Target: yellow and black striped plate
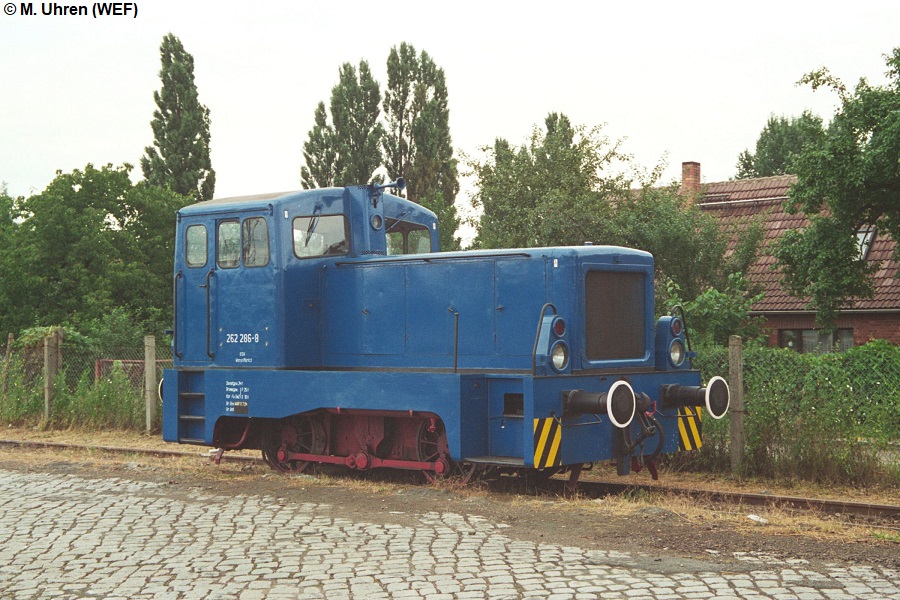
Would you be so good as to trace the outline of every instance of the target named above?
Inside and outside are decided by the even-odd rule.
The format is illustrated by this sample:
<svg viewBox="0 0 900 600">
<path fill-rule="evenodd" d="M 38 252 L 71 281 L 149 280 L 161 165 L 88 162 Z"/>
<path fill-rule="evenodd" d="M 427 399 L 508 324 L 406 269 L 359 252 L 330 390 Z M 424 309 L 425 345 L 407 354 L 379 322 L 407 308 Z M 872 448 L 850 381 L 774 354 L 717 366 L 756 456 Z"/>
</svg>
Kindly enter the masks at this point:
<svg viewBox="0 0 900 600">
<path fill-rule="evenodd" d="M 534 419 L 534 468 L 541 468 L 561 466 L 561 455 L 560 451 L 562 428 L 559 419 L 552 418 Z"/>
<path fill-rule="evenodd" d="M 693 450 L 702 447 L 702 408 L 692 406 L 678 408 L 678 415 L 679 445 L 680 450 Z"/>
</svg>

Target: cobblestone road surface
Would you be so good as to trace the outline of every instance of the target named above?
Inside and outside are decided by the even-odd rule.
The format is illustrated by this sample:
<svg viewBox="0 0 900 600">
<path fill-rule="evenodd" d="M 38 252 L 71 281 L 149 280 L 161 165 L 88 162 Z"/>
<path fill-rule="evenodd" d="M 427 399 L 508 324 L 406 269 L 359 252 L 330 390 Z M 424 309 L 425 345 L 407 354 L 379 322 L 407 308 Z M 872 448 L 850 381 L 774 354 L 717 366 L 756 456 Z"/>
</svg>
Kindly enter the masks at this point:
<svg viewBox="0 0 900 600">
<path fill-rule="evenodd" d="M 653 557 L 541 544 L 511 538 L 505 525 L 470 515 L 425 513 L 377 523 L 358 522 L 336 516 L 327 504 L 287 502 L 264 496 L 225 496 L 173 489 L 163 483 L 0 471 L 0 598 L 151 598 L 156 599 L 435 598 L 653 598 L 900 599 L 900 572 L 876 568 L 827 566 L 814 568 L 801 560 L 783 562 L 745 553 L 725 566 L 690 559 L 661 562 Z"/>
</svg>

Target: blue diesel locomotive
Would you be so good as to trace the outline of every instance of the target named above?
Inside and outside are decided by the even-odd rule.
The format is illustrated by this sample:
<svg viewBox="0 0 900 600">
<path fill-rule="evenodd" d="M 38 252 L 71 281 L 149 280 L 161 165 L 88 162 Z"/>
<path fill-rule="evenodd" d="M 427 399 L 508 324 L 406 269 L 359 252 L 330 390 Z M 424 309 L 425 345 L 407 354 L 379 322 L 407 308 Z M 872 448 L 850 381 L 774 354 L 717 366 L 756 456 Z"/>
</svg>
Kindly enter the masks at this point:
<svg viewBox="0 0 900 600">
<path fill-rule="evenodd" d="M 386 190 L 403 186 L 402 179 L 394 184 L 322 189 L 205 201 L 178 211 L 174 283 L 173 368 L 163 375 L 163 436 L 166 441 L 227 449 L 256 448 L 273 469 L 296 473 L 315 463 L 339 464 L 354 469 L 390 468 L 420 470 L 431 480 L 458 470 L 467 476 L 484 468 L 550 474 L 568 472 L 573 487 L 584 464 L 615 459 L 621 475 L 646 465 L 654 476 L 658 453 L 699 447 L 703 409 L 715 419 L 727 413 L 730 390 L 718 376 L 702 386 L 700 373 L 690 367 L 682 318 L 667 315 L 654 322 L 653 259 L 647 252 L 609 245 L 438 253 L 438 223 L 433 213 Z"/>
</svg>

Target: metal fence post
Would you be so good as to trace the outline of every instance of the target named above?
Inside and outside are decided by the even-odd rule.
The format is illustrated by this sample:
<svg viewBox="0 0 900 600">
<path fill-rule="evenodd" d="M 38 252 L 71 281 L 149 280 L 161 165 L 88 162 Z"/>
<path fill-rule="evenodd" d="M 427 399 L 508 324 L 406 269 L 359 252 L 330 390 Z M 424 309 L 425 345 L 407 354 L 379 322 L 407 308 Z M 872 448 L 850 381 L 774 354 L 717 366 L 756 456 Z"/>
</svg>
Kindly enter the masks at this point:
<svg viewBox="0 0 900 600">
<path fill-rule="evenodd" d="M 743 366 L 742 353 L 742 337 L 733 335 L 729 339 L 729 385 L 731 394 L 730 419 L 730 456 L 732 473 L 739 474 L 742 470 L 745 447 Z"/>
<path fill-rule="evenodd" d="M 144 336 L 144 366 L 145 398 L 146 420 L 146 430 L 149 434 L 152 429 L 155 416 L 157 385 L 156 360 L 156 351 L 155 336 Z"/>
</svg>

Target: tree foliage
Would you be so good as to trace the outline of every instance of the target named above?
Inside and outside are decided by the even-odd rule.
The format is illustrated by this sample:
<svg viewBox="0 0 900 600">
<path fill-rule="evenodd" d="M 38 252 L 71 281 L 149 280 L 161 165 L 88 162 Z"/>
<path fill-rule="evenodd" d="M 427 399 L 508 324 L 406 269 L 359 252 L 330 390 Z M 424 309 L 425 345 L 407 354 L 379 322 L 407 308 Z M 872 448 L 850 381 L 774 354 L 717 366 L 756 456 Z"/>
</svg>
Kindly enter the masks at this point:
<svg viewBox="0 0 900 600">
<path fill-rule="evenodd" d="M 328 116 L 324 102 L 320 102 L 315 109 L 314 118 L 314 125 L 308 135 L 308 140 L 304 143 L 303 150 L 305 165 L 301 167 L 301 182 L 304 189 L 331 187 L 335 185 L 337 165 L 337 154 L 334 137 L 334 128 L 328 124 Z"/>
<path fill-rule="evenodd" d="M 459 189 L 457 163 L 454 157 L 449 126 L 448 92 L 444 72 L 424 50 L 419 55 L 411 44 L 403 43 L 391 49 L 387 62 L 387 84 L 382 102 L 378 83 L 373 78 L 367 62 L 361 60 L 358 72 L 349 62 L 340 67 L 340 82 L 333 88 L 330 104 L 330 118 L 324 102 L 320 102 L 315 111 L 315 122 L 303 145 L 304 164 L 301 168 L 301 183 L 304 189 L 360 184 L 372 181 L 376 170 L 383 166 L 392 181 L 402 176 L 407 180 L 406 197 L 434 211 L 439 219 L 442 250 L 459 249 L 460 242 L 455 233 L 460 223 L 454 202 Z"/>
<path fill-rule="evenodd" d="M 17 225 L 15 219 L 17 213 L 14 199 L 9 196 L 5 182 L 0 187 L 0 246 L 6 250 L 0 254 L 0 282 L 4 282 L 0 286 L 0 322 L 5 321 L 4 316 L 11 304 L 10 293 L 12 291 L 10 283 L 9 274 L 15 270 L 15 265 L 10 256 L 9 250 L 12 246 Z M 0 335 L 4 333 L 0 325 Z"/>
<path fill-rule="evenodd" d="M 603 172 L 616 160 L 626 158 L 620 151 L 620 141 L 610 142 L 599 126 L 589 130 L 582 126 L 574 127 L 565 115 L 552 113 L 545 120 L 544 129 L 534 128 L 527 143 L 516 149 L 506 140 L 499 137 L 492 148 L 485 148 L 485 159 L 469 159 L 469 165 L 476 179 L 476 189 L 472 204 L 483 211 L 476 225 L 475 247 L 502 248 L 582 244 L 587 241 L 601 242 L 608 237 L 607 225 L 611 211 L 611 201 L 628 194 L 628 182 L 622 175 L 607 175 Z"/>
<path fill-rule="evenodd" d="M 798 180 L 790 191 L 789 211 L 802 211 L 811 216 L 811 225 L 804 230 L 788 232 L 777 246 L 776 254 L 784 274 L 784 285 L 793 294 L 810 299 L 809 306 L 817 310 L 817 321 L 824 326 L 832 326 L 839 310 L 855 298 L 871 297 L 873 290 L 869 277 L 877 267 L 860 259 L 856 234 L 862 226 L 877 225 L 879 235 L 888 235 L 900 242 L 900 47 L 886 58 L 888 85 L 874 86 L 862 78 L 852 92 L 825 68 L 807 74 L 801 81 L 814 89 L 827 88 L 839 94 L 840 104 L 819 146 L 805 146 L 794 162 Z M 900 259 L 900 244 L 895 258 Z"/>
<path fill-rule="evenodd" d="M 154 144 L 145 148 L 146 155 L 141 158 L 141 166 L 144 177 L 151 185 L 169 188 L 178 194 L 190 197 L 196 201 L 212 199 L 215 186 L 215 173 L 211 165 L 210 154 L 209 109 L 199 102 L 194 77 L 194 59 L 184 48 L 180 40 L 171 33 L 164 36 L 160 49 L 162 66 L 159 73 L 162 83 L 160 90 L 154 93 L 154 100 L 157 106 L 151 124 L 154 135 Z"/>
<path fill-rule="evenodd" d="M 80 324 L 103 319 L 118 308 L 126 310 L 133 320 L 161 329 L 169 320 L 171 300 L 171 260 L 174 250 L 172 227 L 174 212 L 191 201 L 171 191 L 141 182 L 134 186 L 129 178 L 130 166 L 96 168 L 89 164 L 83 170 L 61 173 L 39 194 L 16 200 L 12 210 L 16 220 L 13 229 L 5 233 L 5 250 L 0 266 L 5 292 L 0 298 L 0 330 L 14 332 L 35 324 Z"/>
<path fill-rule="evenodd" d="M 388 80 L 383 106 L 387 128 L 382 142 L 388 176 L 392 180 L 402 176 L 408 181 L 407 198 L 424 205 L 437 213 L 441 224 L 441 248 L 447 250 L 459 248 L 459 240 L 454 236 L 459 223 L 455 207 L 455 199 L 459 189 L 457 162 L 454 157 L 449 125 L 448 91 L 444 72 L 424 50 L 417 56 L 414 47 L 404 42 L 398 47 L 392 48 L 387 61 Z"/>
<path fill-rule="evenodd" d="M 692 300 L 709 291 L 724 290 L 727 295 L 738 294 L 738 288 L 729 285 L 730 276 L 745 273 L 756 257 L 764 236 L 764 230 L 761 223 L 753 222 L 738 224 L 735 229 L 724 229 L 720 221 L 701 210 L 680 194 L 677 186 L 661 187 L 646 185 L 640 190 L 630 193 L 617 202 L 610 218 L 610 243 L 646 250 L 654 255 L 658 285 L 667 280 L 676 281 L 680 296 L 687 300 Z M 756 291 L 747 283 L 747 293 Z M 729 249 L 729 240 L 735 240 L 733 247 Z"/>
<path fill-rule="evenodd" d="M 641 189 L 631 189 L 632 181 L 613 169 L 620 163 L 630 165 L 631 158 L 620 150 L 620 141 L 611 141 L 597 128 L 574 127 L 566 116 L 554 113 L 547 117 L 543 130 L 535 128 L 527 144 L 515 150 L 505 139 L 498 139 L 492 148 L 485 150 L 486 159 L 468 161 L 476 179 L 475 204 L 483 210 L 476 226 L 475 247 L 498 248 L 580 245 L 587 241 L 599 244 L 618 245 L 643 249 L 654 254 L 658 282 L 675 281 L 682 297 L 692 300 L 709 287 L 724 288 L 729 273 L 744 272 L 755 257 L 762 235 L 761 227 L 751 224 L 745 228 L 736 247 L 729 252 L 727 247 L 729 236 L 723 234 L 715 218 L 702 212 L 679 193 L 677 186 L 657 187 L 658 168 Z"/>
<path fill-rule="evenodd" d="M 793 162 L 805 147 L 814 147 L 821 143 L 824 133 L 822 119 L 807 110 L 801 116 L 793 118 L 771 116 L 757 140 L 754 154 L 746 150 L 740 154 L 737 166 L 738 171 L 735 178 L 739 179 L 771 176 L 794 173 Z"/>
<path fill-rule="evenodd" d="M 303 146 L 305 164 L 301 169 L 301 183 L 305 189 L 321 187 L 363 184 L 372 181 L 374 172 L 382 164 L 381 141 L 383 134 L 383 127 L 379 122 L 381 95 L 379 84 L 374 78 L 367 62 L 362 60 L 358 70 L 350 63 L 344 63 L 339 70 L 339 82 L 332 90 L 330 102 L 331 123 L 329 125 L 324 103 L 319 103 L 315 111 L 315 124 Z"/>
<path fill-rule="evenodd" d="M 761 340 L 764 336 L 765 317 L 749 315 L 754 303 L 762 301 L 764 294 L 755 290 L 753 284 L 747 280 L 740 271 L 728 273 L 725 283 L 719 287 L 708 286 L 693 299 L 686 302 L 682 301 L 680 286 L 670 279 L 665 280 L 667 291 L 665 302 L 669 311 L 677 304 L 682 304 L 693 340 L 704 344 L 727 345 L 731 335 L 739 335 L 745 340 Z"/>
</svg>

